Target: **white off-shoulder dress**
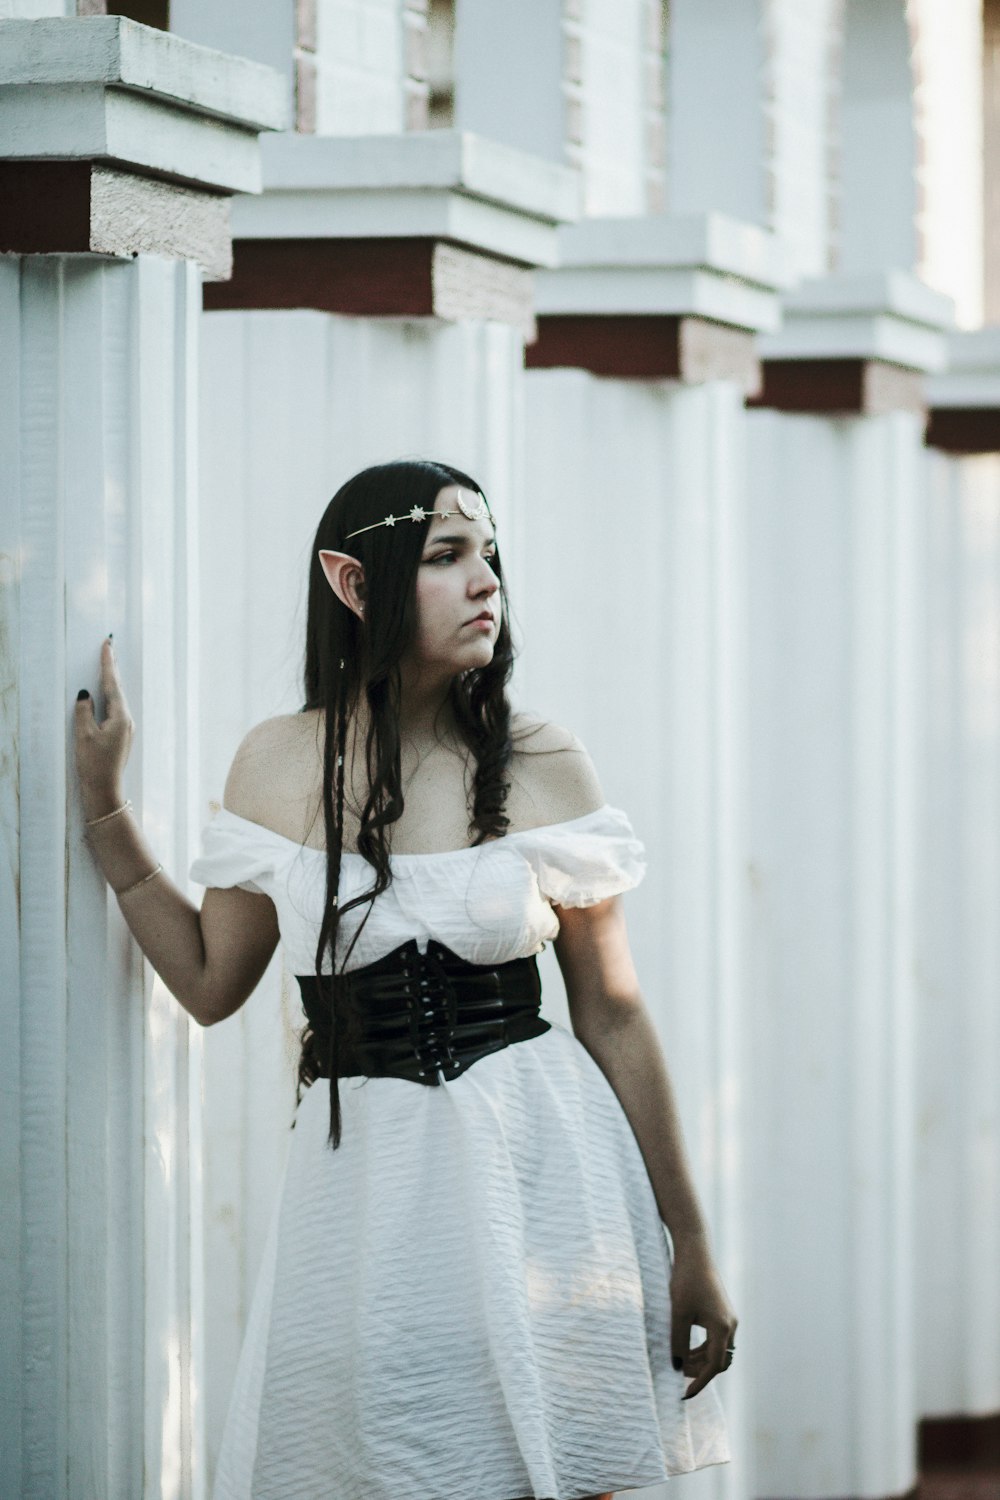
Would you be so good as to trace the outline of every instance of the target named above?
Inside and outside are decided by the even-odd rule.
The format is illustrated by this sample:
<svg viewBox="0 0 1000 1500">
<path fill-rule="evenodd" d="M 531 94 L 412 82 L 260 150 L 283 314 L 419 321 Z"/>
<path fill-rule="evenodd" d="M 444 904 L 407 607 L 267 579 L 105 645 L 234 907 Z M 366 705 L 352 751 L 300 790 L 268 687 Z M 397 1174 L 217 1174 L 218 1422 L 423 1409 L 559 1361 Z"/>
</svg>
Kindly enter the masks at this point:
<svg viewBox="0 0 1000 1500">
<path fill-rule="evenodd" d="M 601 1068 L 570 1030 L 555 1022 L 547 1032 L 490 1054 L 437 1088 L 394 1077 L 340 1079 L 343 1143 L 328 1147 L 329 1082 L 322 1079 L 303 1095 L 248 1321 L 220 1452 L 213 1500 L 565 1500 L 644 1487 L 731 1458 L 723 1409 L 714 1383 L 684 1402 L 690 1378 L 672 1368 L 670 1337 L 671 1246 L 631 1124 Z M 447 853 L 392 856 L 393 883 L 375 902 L 347 968 L 366 966 L 413 937 L 422 952 L 433 939 L 478 965 L 536 954 L 559 932 L 556 906 L 587 906 L 637 885 L 645 872 L 644 851 L 623 812 L 607 805 L 582 817 Z M 326 856 L 221 808 L 207 825 L 189 876 L 198 884 L 265 892 L 275 903 L 286 960 L 295 975 L 311 975 L 322 910 Z M 371 887 L 374 872 L 361 855 L 346 853 L 341 867 L 340 904 Z M 342 918 L 337 965 L 368 908 L 365 902 Z"/>
</svg>

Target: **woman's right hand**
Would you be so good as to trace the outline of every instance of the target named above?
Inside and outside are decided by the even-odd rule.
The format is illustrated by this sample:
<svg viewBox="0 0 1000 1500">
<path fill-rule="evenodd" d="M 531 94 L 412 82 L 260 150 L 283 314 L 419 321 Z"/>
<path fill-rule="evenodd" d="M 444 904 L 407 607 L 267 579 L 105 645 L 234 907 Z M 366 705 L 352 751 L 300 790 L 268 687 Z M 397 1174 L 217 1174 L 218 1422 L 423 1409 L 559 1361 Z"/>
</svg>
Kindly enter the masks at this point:
<svg viewBox="0 0 1000 1500">
<path fill-rule="evenodd" d="M 104 723 L 97 723 L 93 699 L 89 696 L 77 700 L 75 708 L 75 753 L 85 817 L 100 816 L 124 800 L 122 792 L 124 771 L 130 751 L 135 728 L 122 688 L 111 641 L 110 636 L 103 641 L 101 649 L 101 682 L 107 713 Z"/>
</svg>

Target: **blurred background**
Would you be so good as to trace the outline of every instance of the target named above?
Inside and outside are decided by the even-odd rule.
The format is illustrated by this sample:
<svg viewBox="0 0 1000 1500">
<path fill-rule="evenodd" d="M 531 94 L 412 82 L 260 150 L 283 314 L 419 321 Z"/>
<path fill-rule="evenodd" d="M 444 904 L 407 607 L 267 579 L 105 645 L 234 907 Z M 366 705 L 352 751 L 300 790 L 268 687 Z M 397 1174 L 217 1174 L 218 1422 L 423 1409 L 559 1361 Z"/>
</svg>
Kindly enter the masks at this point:
<svg viewBox="0 0 1000 1500">
<path fill-rule="evenodd" d="M 136 948 L 83 837 L 72 750 L 72 702 L 81 683 L 97 693 L 100 641 L 110 629 L 138 731 L 125 782 L 157 856 L 182 888 L 240 739 L 256 722 L 301 707 L 307 571 L 314 529 L 333 491 L 363 465 L 404 456 L 440 457 L 477 477 L 494 508 L 520 652 L 512 696 L 578 733 L 647 848 L 649 875 L 626 905 L 639 974 L 667 1056 L 721 1273 L 740 1320 L 736 1362 L 717 1383 L 732 1431 L 734 1462 L 673 1481 L 684 1500 L 997 1500 L 1000 1484 L 1000 2 L 994 0 L 167 0 L 0 0 L 0 829 L 0 974 L 5 1040 L 0 1053 L 1 1493 L 33 1500 L 207 1498 L 242 1333 L 289 1139 L 300 1001 L 280 950 L 249 1005 L 207 1033 L 191 1024 Z M 541 957 L 546 1015 L 569 1024 L 550 950 Z"/>
</svg>

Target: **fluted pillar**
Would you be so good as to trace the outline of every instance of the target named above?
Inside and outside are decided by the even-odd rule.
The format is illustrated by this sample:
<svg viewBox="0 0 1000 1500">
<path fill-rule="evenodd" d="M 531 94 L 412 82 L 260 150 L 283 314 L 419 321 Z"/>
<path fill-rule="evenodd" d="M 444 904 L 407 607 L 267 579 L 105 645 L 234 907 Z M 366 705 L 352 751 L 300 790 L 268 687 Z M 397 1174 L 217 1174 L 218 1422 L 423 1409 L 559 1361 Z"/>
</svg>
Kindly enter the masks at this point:
<svg viewBox="0 0 1000 1500">
<path fill-rule="evenodd" d="M 188 1018 L 141 958 L 84 837 L 74 754 L 75 693 L 87 685 L 103 720 L 98 664 L 101 640 L 111 630 L 137 731 L 124 786 L 166 871 L 182 886 L 195 830 L 198 663 L 197 373 L 202 273 L 224 275 L 229 253 L 227 198 L 237 186 L 253 191 L 258 130 L 280 120 L 269 70 L 209 53 L 119 18 L 0 22 L 0 174 L 6 191 L 0 264 L 0 550 L 3 573 L 3 876 L 0 882 L 0 971 L 5 1043 L 0 1060 L 3 1301 L 0 1493 L 28 1500 L 194 1496 L 203 1492 L 198 1134 L 199 1048 Z"/>
<path fill-rule="evenodd" d="M 751 1362 L 759 1495 L 794 1497 L 903 1496 L 915 1482 L 917 1425 L 915 1265 L 921 1230 L 915 1211 L 915 1077 L 918 1022 L 921 822 L 928 788 L 925 742 L 930 635 L 926 605 L 929 558 L 918 415 L 900 411 L 853 422 L 755 412 L 749 423 L 747 691 L 750 707 L 747 879 L 750 913 L 747 1181 L 752 1209 L 747 1302 L 762 1313 L 753 1332 Z"/>
</svg>

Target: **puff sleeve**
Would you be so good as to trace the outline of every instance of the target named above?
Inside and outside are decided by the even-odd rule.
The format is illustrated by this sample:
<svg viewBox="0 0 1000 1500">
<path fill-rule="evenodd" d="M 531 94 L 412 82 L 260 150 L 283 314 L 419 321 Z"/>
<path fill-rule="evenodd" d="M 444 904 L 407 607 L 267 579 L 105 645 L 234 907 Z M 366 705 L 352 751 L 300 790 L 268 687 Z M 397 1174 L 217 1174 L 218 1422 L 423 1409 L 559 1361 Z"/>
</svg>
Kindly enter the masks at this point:
<svg viewBox="0 0 1000 1500">
<path fill-rule="evenodd" d="M 188 879 L 206 887 L 230 888 L 234 886 L 259 894 L 271 895 L 270 884 L 274 873 L 275 853 L 273 837 L 267 829 L 241 818 L 221 807 L 202 829 L 200 852 L 190 866 Z"/>
<path fill-rule="evenodd" d="M 552 904 L 567 907 L 586 907 L 633 888 L 641 882 L 647 870 L 644 845 L 635 836 L 627 815 L 621 810 L 606 805 L 592 813 L 572 821 L 528 831 L 535 835 L 524 851 L 533 866 L 541 895 Z"/>
</svg>

